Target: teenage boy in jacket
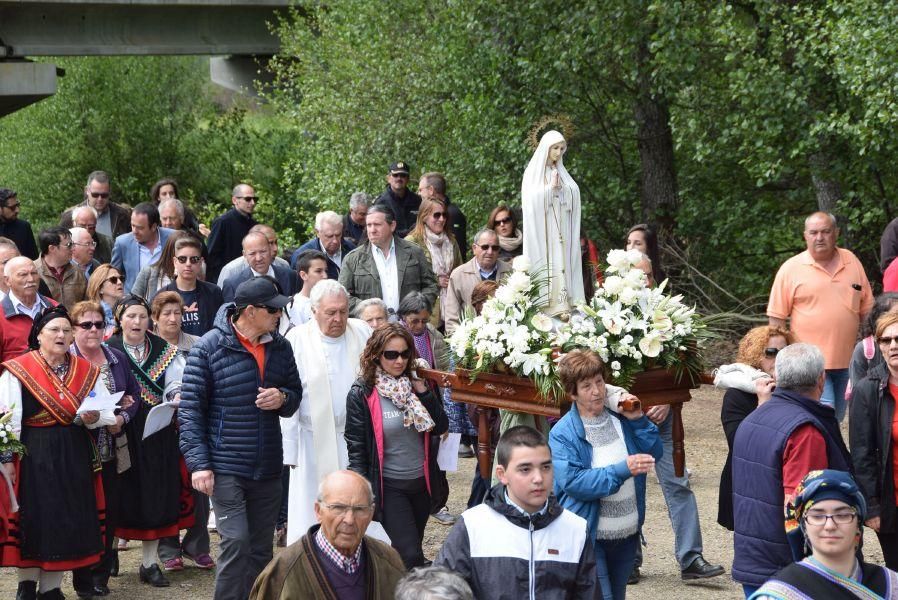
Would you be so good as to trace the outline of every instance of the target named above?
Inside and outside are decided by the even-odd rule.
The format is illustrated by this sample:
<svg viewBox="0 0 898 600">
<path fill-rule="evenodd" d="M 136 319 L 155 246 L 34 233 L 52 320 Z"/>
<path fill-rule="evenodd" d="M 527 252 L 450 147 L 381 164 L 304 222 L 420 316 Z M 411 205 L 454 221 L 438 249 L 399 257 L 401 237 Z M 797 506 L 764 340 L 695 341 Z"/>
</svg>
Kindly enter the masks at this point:
<svg viewBox="0 0 898 600">
<path fill-rule="evenodd" d="M 456 572 L 466 579 L 478 600 L 520 600 L 592 599 L 599 594 L 593 548 L 584 519 L 562 508 L 553 495 L 553 471 L 551 451 L 544 436 L 529 426 L 516 426 L 506 431 L 501 437 L 496 450 L 498 484 L 488 492 L 484 503 L 465 511 L 451 530 L 434 564 Z"/>
</svg>

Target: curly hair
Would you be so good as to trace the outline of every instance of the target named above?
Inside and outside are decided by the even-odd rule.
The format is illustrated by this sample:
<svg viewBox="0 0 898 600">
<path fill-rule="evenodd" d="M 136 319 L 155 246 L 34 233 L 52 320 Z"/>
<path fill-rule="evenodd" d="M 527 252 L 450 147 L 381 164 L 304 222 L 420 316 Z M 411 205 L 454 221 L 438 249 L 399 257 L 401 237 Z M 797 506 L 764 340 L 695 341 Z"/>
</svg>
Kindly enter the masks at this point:
<svg viewBox="0 0 898 600">
<path fill-rule="evenodd" d="M 377 368 L 380 364 L 380 359 L 385 347 L 393 338 L 400 337 L 406 342 L 410 355 L 403 375 L 409 377 L 418 357 L 413 338 L 409 332 L 399 323 L 386 323 L 374 330 L 360 358 L 361 379 L 369 386 L 374 386 Z"/>
<path fill-rule="evenodd" d="M 740 342 L 737 355 L 736 361 L 742 363 L 747 364 L 755 368 L 761 369 L 761 362 L 765 355 L 765 349 L 770 338 L 780 336 L 785 338 L 788 346 L 796 342 L 794 335 L 788 329 L 766 325 L 753 328 L 747 332 Z"/>
<path fill-rule="evenodd" d="M 576 393 L 579 382 L 600 375 L 604 378 L 606 374 L 605 364 L 597 353 L 587 349 L 577 349 L 567 353 L 558 363 L 558 376 L 566 392 L 571 395 Z"/>
</svg>

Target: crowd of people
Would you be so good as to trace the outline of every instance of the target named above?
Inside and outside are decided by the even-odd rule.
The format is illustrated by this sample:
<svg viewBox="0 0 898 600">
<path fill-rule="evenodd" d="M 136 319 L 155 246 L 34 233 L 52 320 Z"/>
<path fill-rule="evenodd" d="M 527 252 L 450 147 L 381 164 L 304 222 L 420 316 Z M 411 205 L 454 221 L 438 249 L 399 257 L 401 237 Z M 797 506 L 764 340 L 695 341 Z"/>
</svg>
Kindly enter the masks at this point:
<svg viewBox="0 0 898 600">
<path fill-rule="evenodd" d="M 346 215 L 324 210 L 314 219 L 315 236 L 297 249 L 280 249 L 277 231 L 253 218 L 260 199 L 249 183 L 234 186 L 230 209 L 206 227 L 180 199 L 177 181 L 162 178 L 134 208 L 112 202 L 112 182 L 104 171 L 89 174 L 82 201 L 34 237 L 14 191 L 0 187 L 0 412 L 7 412 L 26 451 L 0 456 L 20 509 L 0 515 L 0 565 L 18 568 L 17 600 L 62 598 L 63 572 L 70 571 L 78 598 L 104 597 L 119 570 L 118 551 L 130 541 L 140 542 L 139 581 L 158 588 L 170 585 L 166 573 L 193 566 L 215 571 L 215 600 L 298 598 L 623 598 L 640 575 L 647 472 L 657 475 L 675 534 L 674 558 L 685 582 L 720 577 L 726 568 L 705 560 L 696 499 L 687 473 L 678 478 L 673 467 L 672 414 L 668 405 L 642 409 L 636 397 L 606 382 L 607 369 L 597 353 L 577 349 L 560 358 L 558 373 L 571 405 L 558 421 L 487 409 L 494 481 L 473 473 L 467 511 L 457 516 L 448 511 L 449 483 L 436 458 L 447 432 L 461 436 L 459 456 L 471 457 L 478 437 L 473 407 L 453 401 L 452 392 L 418 376 L 418 369 L 454 370 L 446 339 L 466 316 L 478 314 L 528 244 L 528 212 L 500 203 L 468 239 L 466 216 L 450 199 L 443 174 L 423 173 L 415 193 L 409 187 L 409 165 L 391 163 L 382 195 L 352 194 Z M 746 333 L 734 363 L 717 369 L 715 383 L 725 389 L 721 418 L 729 450 L 720 482 L 718 522 L 735 533 L 733 576 L 749 597 L 893 597 L 898 581 L 898 454 L 895 403 L 898 390 L 898 294 L 875 298 L 862 265 L 850 251 L 837 247 L 838 228 L 832 215 L 814 212 L 805 222 L 806 250 L 782 264 L 769 295 L 768 324 Z M 551 306 L 564 306 L 601 284 L 596 245 L 581 235 L 576 273 L 566 273 Z M 626 248 L 641 251 L 649 286 L 665 280 L 655 231 L 643 223 L 621 232 Z M 548 145 L 534 176 L 542 184 L 547 164 L 569 188 L 565 218 L 579 221 L 579 191 L 562 167 L 563 140 Z M 432 563 L 422 548 L 428 519 L 452 527 Z M 875 532 L 883 549 L 886 569 L 859 558 L 864 524 Z M 845 444 L 838 424 L 849 415 L 850 443 Z M 209 526 L 221 539 L 213 559 Z M 563 233 L 556 252 L 569 251 Z"/>
</svg>

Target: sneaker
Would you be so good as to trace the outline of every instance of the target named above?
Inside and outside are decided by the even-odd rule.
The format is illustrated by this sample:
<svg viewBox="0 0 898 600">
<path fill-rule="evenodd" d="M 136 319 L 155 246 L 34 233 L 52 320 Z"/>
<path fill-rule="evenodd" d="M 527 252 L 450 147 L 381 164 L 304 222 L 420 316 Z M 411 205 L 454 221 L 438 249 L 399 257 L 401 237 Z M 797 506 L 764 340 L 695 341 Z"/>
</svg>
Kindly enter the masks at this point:
<svg viewBox="0 0 898 600">
<path fill-rule="evenodd" d="M 431 516 L 439 523 L 443 525 L 450 526 L 455 524 L 457 520 L 457 516 L 451 514 L 445 506 L 441 510 Z"/>
<path fill-rule="evenodd" d="M 462 445 L 459 447 L 458 456 L 460 458 L 474 458 L 475 454 L 472 447 L 468 445 Z"/>
<path fill-rule="evenodd" d="M 163 567 L 164 571 L 169 572 L 180 571 L 184 570 L 184 566 L 182 558 L 176 557 L 163 561 Z"/>
<path fill-rule="evenodd" d="M 210 555 L 206 553 L 198 555 L 195 557 L 183 552 L 183 556 L 193 562 L 196 567 L 200 569 L 207 570 L 213 569 L 216 565 L 214 561 Z"/>
</svg>

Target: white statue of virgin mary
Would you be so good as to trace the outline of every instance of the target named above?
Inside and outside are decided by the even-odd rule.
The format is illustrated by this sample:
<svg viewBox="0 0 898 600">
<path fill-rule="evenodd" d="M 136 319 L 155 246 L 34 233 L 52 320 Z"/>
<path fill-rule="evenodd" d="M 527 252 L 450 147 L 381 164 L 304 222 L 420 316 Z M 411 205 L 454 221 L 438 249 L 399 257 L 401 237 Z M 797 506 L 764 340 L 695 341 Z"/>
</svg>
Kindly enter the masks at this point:
<svg viewBox="0 0 898 600">
<path fill-rule="evenodd" d="M 564 137 L 557 131 L 552 130 L 544 134 L 524 173 L 522 184 L 523 240 L 523 253 L 532 263 L 531 273 L 543 268 L 549 277 L 542 294 L 545 298 L 545 313 L 555 316 L 570 312 L 572 308 L 585 300 L 582 276 L 581 252 L 579 239 L 581 210 L 579 187 L 564 167 L 562 159 L 567 147 Z"/>
</svg>

